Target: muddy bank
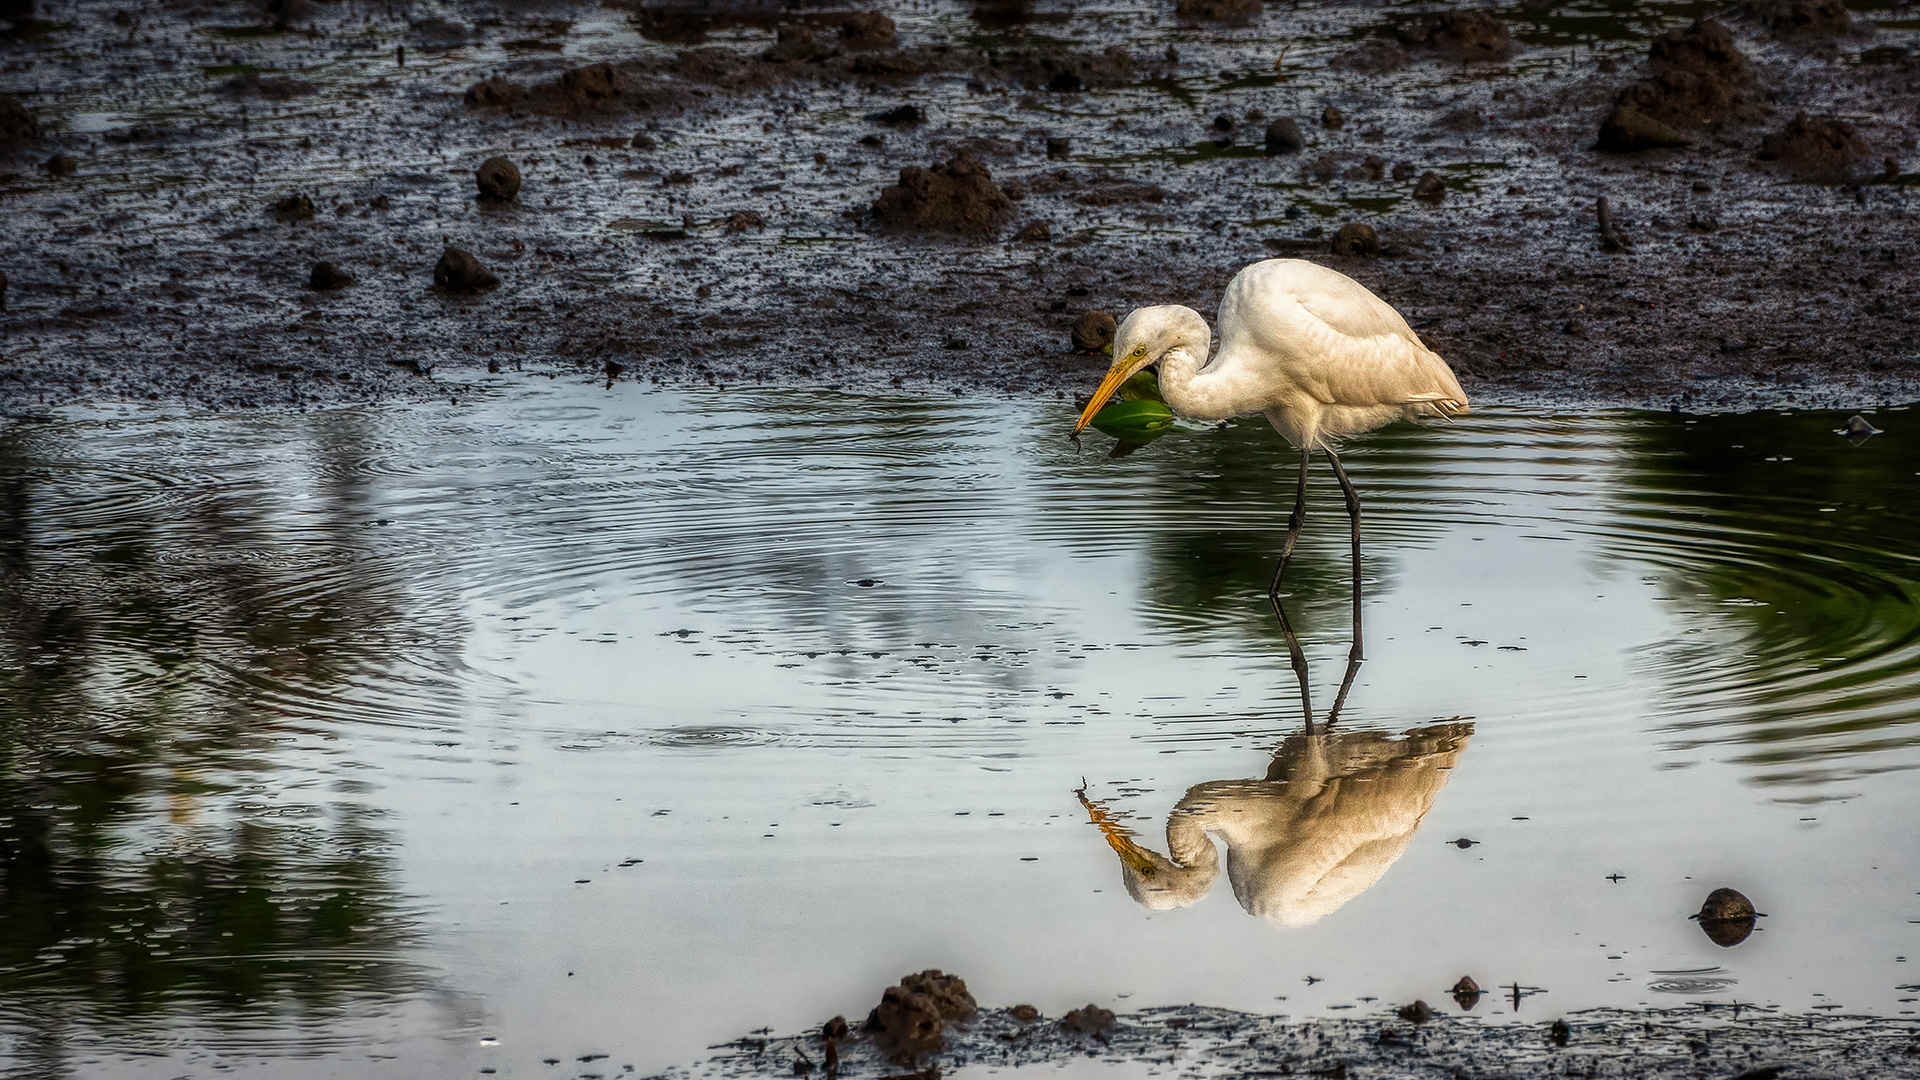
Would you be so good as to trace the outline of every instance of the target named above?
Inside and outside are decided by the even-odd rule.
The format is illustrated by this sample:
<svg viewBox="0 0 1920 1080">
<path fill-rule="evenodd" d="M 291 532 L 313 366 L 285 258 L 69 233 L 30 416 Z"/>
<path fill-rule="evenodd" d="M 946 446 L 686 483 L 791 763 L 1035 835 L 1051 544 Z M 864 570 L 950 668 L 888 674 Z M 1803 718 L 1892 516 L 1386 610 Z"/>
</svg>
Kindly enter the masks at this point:
<svg viewBox="0 0 1920 1080">
<path fill-rule="evenodd" d="M 1486 1021 L 1469 1016 L 1386 1009 L 1376 1016 L 1304 1021 L 1188 1005 L 1122 1014 L 1090 1029 L 1075 1017 L 1046 1018 L 1028 1006 L 981 1010 L 967 1026 L 952 1028 L 943 1051 L 918 1060 L 915 1075 L 934 1076 L 959 1068 L 1055 1065 L 1081 1059 L 1185 1071 L 1204 1066 L 1208 1076 L 1241 1077 L 1531 1077 L 1635 1078 L 1658 1075 L 1706 1076 L 1763 1080 L 1789 1076 L 1862 1077 L 1909 1075 L 1920 1066 L 1920 1022 L 1830 1015 L 1797 1015 L 1752 1008 L 1597 1010 L 1561 1016 L 1544 1010 L 1533 1020 Z M 708 1067 L 724 1076 L 818 1075 L 827 1040 L 818 1034 L 744 1038 L 721 1049 Z M 908 1070 L 882 1056 L 868 1039 L 834 1039 L 838 1076 L 908 1076 Z"/>
<path fill-rule="evenodd" d="M 395 398 L 450 398 L 531 374 L 1051 395 L 1083 394 L 1104 361 L 1072 349 L 1071 329 L 1085 312 L 1177 301 L 1212 315 L 1228 276 L 1274 254 L 1310 258 L 1348 272 L 1402 309 L 1478 398 L 1734 409 L 1762 404 L 1853 405 L 1920 398 L 1920 52 L 1910 8 L 1772 4 L 1730 11 L 1701 31 L 1692 6 L 1648 4 L 1606 14 L 1541 7 L 1416 17 L 1384 6 L 1123 8 L 941 3 L 913 9 L 686 9 L 648 5 L 451 3 L 410 11 L 348 1 L 270 13 L 239 3 L 148 8 L 53 2 L 0 39 L 0 93 L 11 98 L 0 155 L 0 205 L 14 225 L 0 241 L 0 411 L 17 415 L 68 402 L 152 400 L 205 408 L 292 407 Z M 448 249 L 468 253 L 481 276 L 435 272 Z"/>
</svg>

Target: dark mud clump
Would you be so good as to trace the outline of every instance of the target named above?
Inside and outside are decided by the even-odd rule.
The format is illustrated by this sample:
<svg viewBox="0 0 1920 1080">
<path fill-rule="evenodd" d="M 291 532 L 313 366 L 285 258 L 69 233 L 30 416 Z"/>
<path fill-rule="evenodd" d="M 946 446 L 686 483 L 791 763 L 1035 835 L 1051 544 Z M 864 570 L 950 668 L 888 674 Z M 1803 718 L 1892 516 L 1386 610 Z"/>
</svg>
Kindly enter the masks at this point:
<svg viewBox="0 0 1920 1080">
<path fill-rule="evenodd" d="M 1070 334 L 1071 348 L 1080 353 L 1100 353 L 1113 344 L 1117 330 L 1117 322 L 1113 315 L 1103 310 L 1086 311 L 1075 323 Z"/>
<path fill-rule="evenodd" d="M 308 287 L 316 291 L 336 291 L 354 284 L 354 278 L 330 262 L 322 261 L 314 264 L 309 274 Z"/>
<path fill-rule="evenodd" d="M 750 210 L 737 211 L 729 217 L 726 223 L 725 232 L 729 234 L 735 234 L 765 229 L 766 225 L 764 218 L 758 212 Z"/>
<path fill-rule="evenodd" d="M 310 198 L 301 192 L 276 201 L 270 209 L 276 220 L 283 223 L 290 223 L 312 219 L 315 215 L 315 208 Z"/>
<path fill-rule="evenodd" d="M 43 163 L 43 167 L 50 177 L 59 178 L 73 175 L 78 169 L 78 161 L 70 155 L 62 154 L 53 154 Z"/>
<path fill-rule="evenodd" d="M 521 175 L 516 165 L 505 157 L 495 156 L 484 161 L 476 171 L 475 176 L 479 196 L 484 199 L 500 201 L 513 200 L 521 188 Z"/>
<path fill-rule="evenodd" d="M 1504 23 L 1484 11 L 1451 11 L 1440 14 L 1435 21 L 1419 23 L 1402 28 L 1397 35 L 1402 43 L 1413 48 L 1431 49 L 1445 55 L 1468 60 L 1495 59 L 1506 56 L 1511 48 L 1511 38 Z"/>
<path fill-rule="evenodd" d="M 904 104 L 891 109 L 866 114 L 865 119 L 872 122 L 891 127 L 907 127 L 921 124 L 926 121 L 926 114 L 919 107 L 909 104 Z"/>
<path fill-rule="evenodd" d="M 1174 11 L 1177 17 L 1190 20 L 1218 22 L 1232 24 L 1245 24 L 1257 17 L 1261 10 L 1260 0 L 1177 0 Z"/>
<path fill-rule="evenodd" d="M 1413 59 L 1409 52 L 1385 38 L 1371 38 L 1332 58 L 1331 64 L 1334 68 L 1366 74 L 1380 75 L 1397 71 L 1409 65 Z"/>
<path fill-rule="evenodd" d="M 503 77 L 494 76 L 473 85 L 465 91 L 464 99 L 468 106 L 480 108 L 507 108 L 521 101 L 526 95 L 525 88 Z"/>
<path fill-rule="evenodd" d="M 1067 1013 L 1059 1022 L 1060 1029 L 1064 1032 L 1092 1037 L 1104 1040 L 1112 1035 L 1117 1020 L 1116 1013 L 1091 1003 Z"/>
<path fill-rule="evenodd" d="M 962 153 L 942 164 L 929 168 L 910 166 L 901 170 L 898 184 L 884 189 L 871 208 L 874 222 L 884 230 L 902 232 L 928 232 L 988 235 L 1012 213 L 1012 202 L 994 183 L 987 167 L 971 154 Z"/>
<path fill-rule="evenodd" d="M 776 43 L 761 56 L 762 60 L 771 63 L 797 63 L 811 61 L 829 55 L 829 51 L 816 42 L 813 29 L 803 24 L 782 25 L 776 30 Z"/>
<path fill-rule="evenodd" d="M 1266 129 L 1264 139 L 1265 147 L 1269 153 L 1292 153 L 1300 151 L 1305 145 L 1301 129 L 1295 120 L 1283 117 L 1272 121 Z"/>
<path fill-rule="evenodd" d="M 598 63 L 567 71 L 552 83 L 534 89 L 532 96 L 561 114 L 572 116 L 606 106 L 621 97 L 624 88 L 620 73 L 611 64 Z"/>
<path fill-rule="evenodd" d="M 1351 223 L 1344 226 L 1335 234 L 1330 246 L 1332 254 L 1339 256 L 1373 258 L 1381 254 L 1381 245 L 1375 230 L 1363 223 Z"/>
<path fill-rule="evenodd" d="M 1723 24 L 1701 19 L 1685 29 L 1671 29 L 1655 39 L 1648 54 L 1652 77 L 1626 87 L 1617 95 L 1613 109 L 1602 123 L 1596 148 L 1608 152 L 1627 152 L 1682 145 L 1691 141 L 1684 129 L 1711 128 L 1729 121 L 1753 119 L 1760 114 L 1744 89 L 1753 79 L 1750 66 Z"/>
<path fill-rule="evenodd" d="M 944 1047 L 946 1022 L 966 1019 L 976 1012 L 977 1004 L 961 978 L 931 969 L 904 978 L 896 985 L 884 991 L 880 1004 L 872 1010 L 862 1027 L 888 1061 L 908 1065 Z"/>
<path fill-rule="evenodd" d="M 1049 242 L 1052 238 L 1052 231 L 1049 223 L 1042 221 L 1033 221 L 1025 225 L 1015 234 L 1014 238 L 1016 242 L 1030 243 Z"/>
<path fill-rule="evenodd" d="M 1821 34 L 1837 34 L 1854 30 L 1854 22 L 1843 0 L 1752 0 L 1738 8 L 1738 14 L 1751 19 L 1778 35 Z"/>
<path fill-rule="evenodd" d="M 447 247 L 433 269 L 433 280 L 435 288 L 451 293 L 472 293 L 497 286 L 500 280 L 482 265 L 475 256 L 465 250 Z"/>
<path fill-rule="evenodd" d="M 10 96 L 0 95 L 0 145 L 31 140 L 38 137 L 38 126 L 35 117 L 25 106 Z"/>
<path fill-rule="evenodd" d="M 1761 160 L 1777 162 L 1794 178 L 1805 182 L 1829 184 L 1845 183 L 1855 178 L 1863 163 L 1871 155 L 1871 148 L 1856 134 L 1851 123 L 1831 118 L 1811 119 L 1804 113 L 1799 113 L 1781 130 L 1763 137 L 1757 157 Z"/>
<path fill-rule="evenodd" d="M 840 47 L 848 51 L 869 51 L 893 48 L 897 43 L 897 27 L 892 19 L 877 12 L 855 12 L 842 21 L 838 30 Z"/>
<path fill-rule="evenodd" d="M 1445 198 L 1446 191 L 1444 179 L 1437 171 L 1429 170 L 1420 175 L 1413 188 L 1413 193 L 1416 198 L 1436 204 Z"/>
</svg>

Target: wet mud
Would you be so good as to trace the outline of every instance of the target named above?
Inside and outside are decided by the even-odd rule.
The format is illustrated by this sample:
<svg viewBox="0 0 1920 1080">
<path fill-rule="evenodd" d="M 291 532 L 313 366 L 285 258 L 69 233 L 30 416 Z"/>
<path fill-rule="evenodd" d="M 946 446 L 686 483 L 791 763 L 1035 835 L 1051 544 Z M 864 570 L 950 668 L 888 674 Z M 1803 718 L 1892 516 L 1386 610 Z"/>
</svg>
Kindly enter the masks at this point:
<svg viewBox="0 0 1920 1080">
<path fill-rule="evenodd" d="M 1842 1016 L 1807 1016 L 1743 1007 L 1627 1011 L 1599 1010 L 1502 1022 L 1444 1014 L 1419 1003 L 1369 1017 L 1322 1019 L 1308 1022 L 1188 1005 L 1118 1015 L 1093 1005 L 1050 1020 L 1027 1006 L 981 1010 L 966 1028 L 949 1030 L 944 1051 L 921 1060 L 920 1075 L 937 1076 L 955 1069 L 1058 1065 L 1087 1058 L 1115 1065 L 1147 1062 L 1165 1071 L 1230 1078 L 1382 1076 L 1452 1080 L 1462 1077 L 1592 1077 L 1702 1076 L 1757 1080 L 1794 1076 L 1867 1077 L 1910 1075 L 1920 1064 L 1920 1022 Z M 821 1058 L 822 1035 L 783 1038 L 749 1037 L 724 1046 L 701 1070 L 702 1075 L 805 1076 Z M 836 1075 L 850 1077 L 903 1076 L 902 1068 L 867 1041 L 835 1040 Z"/>
<path fill-rule="evenodd" d="M 1307 257 L 1351 274 L 1401 309 L 1480 400 L 1616 403 L 1708 410 L 1783 404 L 1852 406 L 1920 398 L 1920 48 L 1920 16 L 1897 0 L 1759 0 L 1743 6 L 1539 4 L 1420 13 L 1373 2 L 1324 5 L 935 3 L 910 7 L 452 2 L 427 5 L 178 3 L 143 5 L 44 2 L 0 33 L 0 274 L 0 411 L 16 416 L 69 402 L 154 400 L 198 408 L 281 407 L 451 397 L 529 374 L 1058 396 L 1083 394 L 1106 361 L 1073 338 L 1084 312 L 1183 302 L 1211 315 L 1229 276 L 1260 257 Z"/>
</svg>

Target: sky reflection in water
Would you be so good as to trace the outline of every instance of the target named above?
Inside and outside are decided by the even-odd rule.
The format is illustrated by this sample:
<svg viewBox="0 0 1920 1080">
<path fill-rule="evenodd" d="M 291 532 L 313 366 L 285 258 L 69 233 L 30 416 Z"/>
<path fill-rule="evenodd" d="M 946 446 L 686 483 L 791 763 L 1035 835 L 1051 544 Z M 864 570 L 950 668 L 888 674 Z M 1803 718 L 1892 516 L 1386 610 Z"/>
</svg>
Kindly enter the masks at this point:
<svg viewBox="0 0 1920 1080">
<path fill-rule="evenodd" d="M 467 407 L 264 417 L 78 419 L 1 431 L 0 802 L 0 1009 L 17 1059 L 47 1074 L 137 1075 L 222 1060 L 279 1075 L 326 1075 L 385 1054 L 424 1069 L 523 1068 L 597 1052 L 644 1070 L 690 1062 L 723 1037 L 864 1010 L 899 973 L 933 965 L 964 973 L 982 1001 L 1066 1007 L 1196 1002 L 1306 1014 L 1443 994 L 1458 976 L 1547 987 L 1521 1014 L 1693 996 L 1895 1013 L 1912 1008 L 1920 865 L 1915 853 L 1920 520 L 1909 500 L 1920 459 L 1899 410 L 1874 415 L 1887 432 L 1857 448 L 1831 433 L 1844 415 L 1685 417 L 1488 410 L 1439 430 L 1390 429 L 1346 455 L 1367 505 L 1368 657 L 1334 734 L 1304 737 L 1284 648 L 1263 596 L 1290 502 L 1292 455 L 1260 424 L 1170 437 L 1118 462 L 1068 444 L 1066 406 L 537 385 Z M 1317 484 L 1289 601 L 1326 702 L 1346 660 L 1345 515 L 1329 482 Z M 1717 885 L 1741 887 L 1770 915 L 1747 943 L 1718 950 L 1684 918 Z M 1222 834 L 1235 905 L 1209 892 L 1207 828 Z M 1082 778 L 1117 842 L 1111 847 L 1073 797 Z"/>
</svg>

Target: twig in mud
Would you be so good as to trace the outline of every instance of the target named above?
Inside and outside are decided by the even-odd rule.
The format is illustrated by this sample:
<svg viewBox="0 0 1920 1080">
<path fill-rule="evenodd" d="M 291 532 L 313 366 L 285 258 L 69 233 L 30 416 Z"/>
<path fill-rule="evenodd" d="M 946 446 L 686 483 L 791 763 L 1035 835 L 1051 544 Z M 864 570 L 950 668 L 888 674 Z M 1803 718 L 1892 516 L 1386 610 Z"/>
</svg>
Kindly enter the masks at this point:
<svg viewBox="0 0 1920 1080">
<path fill-rule="evenodd" d="M 1626 238 L 1616 230 L 1610 216 L 1607 197 L 1602 196 L 1597 199 L 1596 211 L 1600 234 L 1600 247 L 1603 252 L 1618 253 L 1628 250 L 1630 245 Z"/>
</svg>

